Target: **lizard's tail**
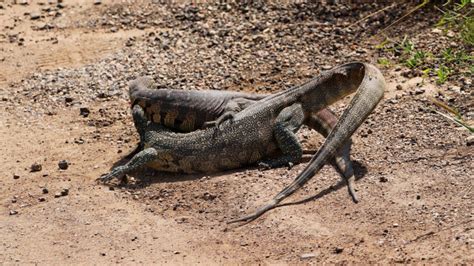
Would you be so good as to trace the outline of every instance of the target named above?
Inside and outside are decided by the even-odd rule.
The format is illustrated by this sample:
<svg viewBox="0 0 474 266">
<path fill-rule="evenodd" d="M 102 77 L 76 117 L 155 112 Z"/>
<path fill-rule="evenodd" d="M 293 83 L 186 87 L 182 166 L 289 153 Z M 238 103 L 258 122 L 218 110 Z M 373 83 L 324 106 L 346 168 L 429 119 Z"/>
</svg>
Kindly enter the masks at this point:
<svg viewBox="0 0 474 266">
<path fill-rule="evenodd" d="M 383 96 L 385 88 L 385 81 L 380 71 L 374 66 L 369 64 L 353 63 L 352 64 L 344 65 L 341 68 L 358 71 L 362 65 L 364 69 L 364 77 L 359 85 L 355 95 L 324 143 L 303 171 L 298 175 L 296 179 L 273 198 L 269 203 L 262 207 L 253 214 L 230 222 L 235 222 L 244 221 L 248 222 L 255 219 L 268 210 L 274 208 L 277 204 L 300 188 L 322 168 L 328 159 L 335 155 L 336 149 L 342 145 L 355 131 L 363 122 L 374 109 Z"/>
</svg>

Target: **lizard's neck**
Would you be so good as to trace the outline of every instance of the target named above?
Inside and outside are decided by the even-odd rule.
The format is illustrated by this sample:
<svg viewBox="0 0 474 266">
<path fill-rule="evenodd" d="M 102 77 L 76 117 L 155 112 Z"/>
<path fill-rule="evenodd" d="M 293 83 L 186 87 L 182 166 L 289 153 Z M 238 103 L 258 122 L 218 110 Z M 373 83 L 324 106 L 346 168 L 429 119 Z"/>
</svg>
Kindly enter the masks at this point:
<svg viewBox="0 0 474 266">
<path fill-rule="evenodd" d="M 363 80 L 365 72 L 364 65 L 361 63 L 350 63 L 325 72 L 316 78 L 311 80 L 300 86 L 297 86 L 281 92 L 277 93 L 272 96 L 268 97 L 264 100 L 267 104 L 275 106 L 277 109 L 280 104 L 282 108 L 297 102 L 301 103 L 305 112 L 316 112 L 330 105 L 344 97 L 355 92 Z"/>
</svg>

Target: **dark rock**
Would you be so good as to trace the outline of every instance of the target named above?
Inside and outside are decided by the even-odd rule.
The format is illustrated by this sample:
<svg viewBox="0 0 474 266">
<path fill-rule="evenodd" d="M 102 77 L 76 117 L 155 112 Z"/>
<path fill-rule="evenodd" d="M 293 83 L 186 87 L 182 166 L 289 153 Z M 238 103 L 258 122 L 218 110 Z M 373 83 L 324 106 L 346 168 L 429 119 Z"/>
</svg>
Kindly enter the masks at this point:
<svg viewBox="0 0 474 266">
<path fill-rule="evenodd" d="M 415 90 L 415 95 L 423 94 L 425 91 L 424 89 L 418 88 L 416 89 Z"/>
<path fill-rule="evenodd" d="M 14 210 L 10 210 L 9 215 L 14 215 L 18 214 L 18 211 Z"/>
<path fill-rule="evenodd" d="M 214 200 L 217 196 L 209 193 L 207 192 L 206 191 L 202 197 L 204 200 L 210 201 Z"/>
<path fill-rule="evenodd" d="M 21 177 L 18 175 L 14 174 L 13 177 L 13 179 L 18 179 Z"/>
<path fill-rule="evenodd" d="M 38 163 L 37 164 L 36 162 L 32 164 L 30 168 L 30 171 L 33 172 L 37 172 L 42 170 L 42 165 Z"/>
<path fill-rule="evenodd" d="M 334 250 L 335 255 L 336 254 L 339 254 L 343 252 L 344 248 L 340 247 L 336 247 Z"/>
<path fill-rule="evenodd" d="M 66 170 L 68 168 L 69 164 L 70 163 L 66 160 L 62 160 L 58 162 L 58 167 L 62 170 Z"/>
<path fill-rule="evenodd" d="M 43 188 L 42 191 L 43 194 L 48 194 L 49 192 L 50 191 L 46 188 Z"/>
<path fill-rule="evenodd" d="M 99 5 L 103 2 L 101 0 L 94 0 L 94 5 Z"/>
<path fill-rule="evenodd" d="M 66 188 L 62 190 L 60 194 L 62 195 L 60 196 L 67 196 L 69 193 L 69 189 Z"/>
<path fill-rule="evenodd" d="M 47 199 L 43 197 L 39 197 L 38 200 L 40 202 L 45 202 L 46 200 Z"/>
<path fill-rule="evenodd" d="M 388 182 L 388 178 L 384 176 L 381 176 L 379 179 L 379 181 L 383 183 Z"/>
</svg>

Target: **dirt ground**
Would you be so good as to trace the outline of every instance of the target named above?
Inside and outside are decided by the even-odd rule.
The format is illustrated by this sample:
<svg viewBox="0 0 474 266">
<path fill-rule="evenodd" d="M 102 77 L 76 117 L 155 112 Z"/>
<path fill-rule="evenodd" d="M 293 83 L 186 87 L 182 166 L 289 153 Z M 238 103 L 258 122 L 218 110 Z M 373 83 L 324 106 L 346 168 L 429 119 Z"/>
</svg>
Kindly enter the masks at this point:
<svg viewBox="0 0 474 266">
<path fill-rule="evenodd" d="M 157 77 L 163 85 L 179 89 L 219 89 L 272 92 L 301 82 L 325 69 L 354 59 L 376 63 L 377 57 L 370 34 L 399 16 L 395 11 L 352 31 L 338 32 L 337 27 L 347 27 L 374 10 L 374 5 L 345 8 L 320 6 L 249 7 L 228 5 L 218 6 L 161 5 L 155 1 L 140 1 L 147 4 L 135 5 L 129 2 L 72 0 L 60 3 L 45 0 L 16 2 L 0 0 L 0 175 L 0 261 L 7 264 L 34 264 L 170 263 L 175 264 L 288 263 L 474 263 L 473 162 L 472 141 L 468 131 L 453 124 L 433 112 L 427 96 L 438 96 L 459 107 L 469 122 L 473 121 L 472 88 L 462 82 L 437 85 L 429 80 L 403 74 L 405 67 L 381 67 L 389 86 L 386 95 L 374 112 L 353 137 L 352 157 L 355 166 L 360 203 L 354 205 L 344 187 L 338 185 L 339 175 L 328 165 L 287 202 L 294 202 L 312 195 L 317 195 L 310 201 L 274 209 L 246 226 L 227 225 L 226 221 L 254 210 L 289 184 L 305 165 L 261 171 L 251 168 L 207 176 L 158 173 L 146 170 L 132 174 L 130 183 L 106 186 L 95 181 L 136 146 L 137 136 L 133 129 L 127 97 L 127 81 L 145 73 Z M 324 139 L 305 128 L 299 133 L 306 150 L 315 150 Z M 411 21 L 435 44 L 444 40 L 432 34 L 429 20 L 415 16 Z M 403 24 L 395 30 L 412 31 L 412 24 Z M 62 160 L 67 160 L 68 168 L 62 171 L 57 164 Z M 42 166 L 39 171 L 31 171 L 34 162 Z M 336 112 L 343 111 L 344 103 L 335 105 Z M 285 13 L 271 24 L 270 17 Z"/>
</svg>

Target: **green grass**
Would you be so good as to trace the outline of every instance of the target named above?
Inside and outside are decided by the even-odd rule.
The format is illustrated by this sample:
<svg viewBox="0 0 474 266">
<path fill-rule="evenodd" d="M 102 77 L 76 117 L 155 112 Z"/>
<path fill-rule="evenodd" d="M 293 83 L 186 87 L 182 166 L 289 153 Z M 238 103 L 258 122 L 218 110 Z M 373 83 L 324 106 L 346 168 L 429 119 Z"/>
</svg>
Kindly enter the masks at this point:
<svg viewBox="0 0 474 266">
<path fill-rule="evenodd" d="M 431 51 L 417 48 L 415 42 L 405 35 L 401 41 L 392 40 L 388 37 L 374 48 L 380 49 L 393 54 L 399 63 L 411 69 L 415 69 L 420 70 L 423 74 L 423 78 L 435 77 L 438 84 L 442 84 L 451 78 L 461 75 L 472 76 L 474 73 L 474 56 L 468 52 L 474 44 L 474 0 L 460 0 L 456 1 L 448 1 L 444 4 L 440 6 L 434 6 L 443 14 L 435 26 L 443 29 L 444 34 L 447 34 L 448 30 L 452 31 L 456 34 L 452 37 L 454 41 L 459 41 L 459 46 L 445 48 L 434 54 Z M 384 66 L 389 66 L 392 62 L 385 57 L 377 59 L 378 64 Z M 413 13 L 416 10 L 424 7 L 430 0 L 424 0 L 423 3 L 417 6 L 407 14 Z"/>
<path fill-rule="evenodd" d="M 442 84 L 446 82 L 448 78 L 448 77 L 452 71 L 451 69 L 443 65 L 441 65 L 436 71 L 437 79 L 438 77 L 437 82 L 438 84 Z"/>
</svg>

